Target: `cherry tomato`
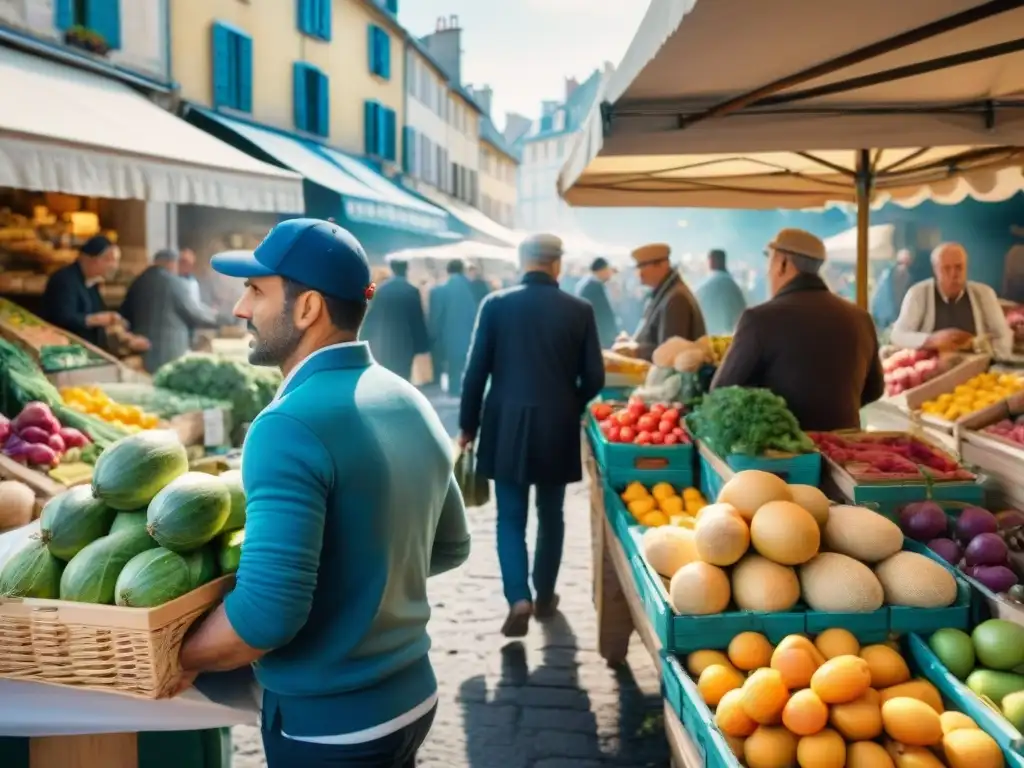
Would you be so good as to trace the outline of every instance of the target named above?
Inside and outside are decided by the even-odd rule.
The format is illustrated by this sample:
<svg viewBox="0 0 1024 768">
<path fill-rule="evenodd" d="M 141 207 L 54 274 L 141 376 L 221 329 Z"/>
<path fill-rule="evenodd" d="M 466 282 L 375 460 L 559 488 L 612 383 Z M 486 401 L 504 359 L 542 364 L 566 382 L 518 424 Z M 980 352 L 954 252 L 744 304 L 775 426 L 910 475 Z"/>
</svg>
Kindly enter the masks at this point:
<svg viewBox="0 0 1024 768">
<path fill-rule="evenodd" d="M 636 422 L 637 416 L 628 410 L 618 411 L 615 417 L 620 426 L 633 426 Z"/>
<path fill-rule="evenodd" d="M 610 426 L 604 433 L 607 438 L 610 442 L 618 442 L 620 439 L 620 426 Z"/>
<path fill-rule="evenodd" d="M 646 414 L 639 417 L 636 422 L 637 430 L 651 432 L 657 429 L 658 422 L 652 414 Z"/>
<path fill-rule="evenodd" d="M 634 427 L 625 425 L 620 428 L 618 437 L 620 442 L 627 443 L 632 443 L 637 435 Z"/>
<path fill-rule="evenodd" d="M 673 424 L 678 424 L 680 417 L 680 412 L 674 408 L 670 408 L 665 411 L 661 416 L 661 420 L 670 422 Z"/>
<path fill-rule="evenodd" d="M 636 436 L 632 443 L 639 445 L 651 444 L 652 440 L 652 436 L 650 432 L 646 431 L 640 431 Z"/>
<path fill-rule="evenodd" d="M 672 433 L 676 426 L 671 422 L 665 419 L 662 419 L 658 426 L 658 432 L 663 435 Z"/>
<path fill-rule="evenodd" d="M 651 434 L 651 443 L 657 445 L 663 444 L 665 435 L 661 431 L 656 431 Z"/>
<path fill-rule="evenodd" d="M 670 433 L 663 436 L 663 445 L 674 445 L 679 443 L 679 436 Z"/>
</svg>

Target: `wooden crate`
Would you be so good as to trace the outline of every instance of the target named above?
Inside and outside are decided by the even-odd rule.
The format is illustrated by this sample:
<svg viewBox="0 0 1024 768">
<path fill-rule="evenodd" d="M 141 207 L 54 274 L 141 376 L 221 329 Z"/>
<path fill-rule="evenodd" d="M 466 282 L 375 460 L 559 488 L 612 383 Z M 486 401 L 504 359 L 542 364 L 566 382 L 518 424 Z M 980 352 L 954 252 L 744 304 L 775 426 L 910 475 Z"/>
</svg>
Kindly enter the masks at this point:
<svg viewBox="0 0 1024 768">
<path fill-rule="evenodd" d="M 0 598 L 0 677 L 128 694 L 150 699 L 162 698 L 169 694 L 180 672 L 179 659 L 180 647 L 186 632 L 197 619 L 218 603 L 234 584 L 234 576 L 224 576 L 164 605 L 153 608 L 131 608 L 56 600 Z"/>
<path fill-rule="evenodd" d="M 978 431 L 966 431 L 963 435 L 961 450 L 962 459 L 965 464 L 976 467 L 982 471 L 991 487 L 1007 505 L 1024 508 L 1024 486 L 1021 482 L 1021 478 L 1024 473 L 1024 447 L 994 435 Z"/>
<path fill-rule="evenodd" d="M 921 413 L 917 416 L 923 424 L 936 430 L 955 435 L 964 430 L 977 430 L 1006 418 L 1010 418 L 1014 414 L 1024 411 L 1024 393 L 1017 393 L 1011 397 L 953 421 L 949 421 L 931 414 Z"/>
<path fill-rule="evenodd" d="M 921 405 L 943 393 L 948 392 L 977 375 L 988 370 L 992 358 L 987 355 L 968 355 L 960 363 L 944 373 L 928 381 L 921 385 L 889 399 L 900 407 L 910 411 L 920 410 Z"/>
<path fill-rule="evenodd" d="M 7 480 L 15 480 L 23 483 L 34 491 L 38 499 L 46 500 L 66 490 L 66 486 L 54 480 L 44 472 L 35 470 L 17 462 L 4 454 L 0 454 L 0 478 Z"/>
</svg>

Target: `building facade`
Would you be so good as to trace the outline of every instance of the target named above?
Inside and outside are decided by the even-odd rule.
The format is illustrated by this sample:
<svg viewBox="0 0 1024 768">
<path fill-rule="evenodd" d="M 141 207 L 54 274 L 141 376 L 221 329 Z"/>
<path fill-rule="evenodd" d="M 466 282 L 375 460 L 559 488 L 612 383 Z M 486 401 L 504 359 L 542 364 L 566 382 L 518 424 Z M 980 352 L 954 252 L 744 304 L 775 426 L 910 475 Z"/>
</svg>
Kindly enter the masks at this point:
<svg viewBox="0 0 1024 768">
<path fill-rule="evenodd" d="M 509 228 L 514 228 L 517 197 L 517 174 L 519 163 L 518 153 L 510 142 L 498 131 L 491 118 L 491 105 L 493 93 L 489 87 L 474 89 L 474 97 L 484 110 L 480 125 L 480 210 L 492 219 Z"/>
<path fill-rule="evenodd" d="M 524 133 L 520 127 L 518 139 L 514 145 L 520 154 L 516 223 L 519 228 L 528 231 L 574 232 L 577 228 L 573 210 L 559 195 L 557 189 L 558 176 L 572 149 L 586 117 L 598 98 L 604 81 L 612 70 L 607 64 L 604 69 L 595 71 L 582 84 L 571 78 L 566 80 L 565 98 L 563 102 L 549 101 L 542 102 L 541 116 Z M 522 126 L 520 116 L 512 115 L 509 121 L 510 126 Z"/>
</svg>

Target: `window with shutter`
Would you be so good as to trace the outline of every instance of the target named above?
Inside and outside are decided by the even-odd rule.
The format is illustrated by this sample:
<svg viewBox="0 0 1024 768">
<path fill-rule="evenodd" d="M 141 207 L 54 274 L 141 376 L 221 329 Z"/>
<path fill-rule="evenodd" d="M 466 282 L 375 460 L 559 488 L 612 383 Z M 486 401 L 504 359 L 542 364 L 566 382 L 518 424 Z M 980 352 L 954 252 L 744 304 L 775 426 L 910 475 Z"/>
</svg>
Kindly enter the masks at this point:
<svg viewBox="0 0 1024 768">
<path fill-rule="evenodd" d="M 398 0 L 385 0 L 385 7 L 391 14 L 397 15 L 398 13 L 399 4 Z"/>
<path fill-rule="evenodd" d="M 320 136 L 329 136 L 329 81 L 327 75 L 317 68 L 304 62 L 296 62 L 293 67 L 293 86 L 294 120 L 297 129 Z"/>
<path fill-rule="evenodd" d="M 215 21 L 212 28 L 213 92 L 213 107 L 218 108 L 224 107 L 244 112 L 252 112 L 252 102 L 253 78 L 252 74 L 253 42 L 251 36 L 229 25 Z"/>
<path fill-rule="evenodd" d="M 85 26 L 102 37 L 111 50 L 121 48 L 120 0 L 87 0 L 84 4 Z"/>
<path fill-rule="evenodd" d="M 370 25 L 368 29 L 368 61 L 369 71 L 374 75 L 383 79 L 390 79 L 391 71 L 391 41 L 387 31 L 375 25 Z"/>
<path fill-rule="evenodd" d="M 415 169 L 415 155 L 417 143 L 416 133 L 412 127 L 408 126 L 403 126 L 402 153 L 402 162 L 403 172 L 413 176 Z"/>
<path fill-rule="evenodd" d="M 332 0 L 297 0 L 297 27 L 305 35 L 329 42 L 332 38 Z"/>
<path fill-rule="evenodd" d="M 364 154 L 371 157 L 378 155 L 378 114 L 380 110 L 380 105 L 376 102 L 368 100 L 364 103 Z"/>
</svg>

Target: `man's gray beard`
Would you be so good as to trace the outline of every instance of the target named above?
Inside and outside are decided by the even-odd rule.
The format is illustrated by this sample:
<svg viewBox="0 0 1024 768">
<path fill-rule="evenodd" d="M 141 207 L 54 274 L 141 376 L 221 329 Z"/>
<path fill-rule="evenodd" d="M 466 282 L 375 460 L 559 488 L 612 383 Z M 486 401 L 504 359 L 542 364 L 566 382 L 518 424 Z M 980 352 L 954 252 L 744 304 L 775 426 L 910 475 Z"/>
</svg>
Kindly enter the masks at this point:
<svg viewBox="0 0 1024 768">
<path fill-rule="evenodd" d="M 274 367 L 279 367 L 294 353 L 302 339 L 303 333 L 290 323 L 290 311 L 286 311 L 282 316 L 278 317 L 271 328 L 264 334 L 256 334 L 255 343 L 249 354 L 249 361 L 252 365 Z M 251 324 L 250 331 L 254 331 Z"/>
</svg>

